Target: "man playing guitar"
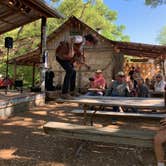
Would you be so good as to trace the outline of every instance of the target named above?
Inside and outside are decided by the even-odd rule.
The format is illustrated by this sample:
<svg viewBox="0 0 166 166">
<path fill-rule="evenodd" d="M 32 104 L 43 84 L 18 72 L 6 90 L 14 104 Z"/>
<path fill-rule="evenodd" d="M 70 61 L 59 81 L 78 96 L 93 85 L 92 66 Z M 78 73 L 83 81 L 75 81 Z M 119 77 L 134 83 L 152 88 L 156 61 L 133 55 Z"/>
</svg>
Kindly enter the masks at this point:
<svg viewBox="0 0 166 166">
<path fill-rule="evenodd" d="M 56 59 L 58 63 L 62 66 L 66 73 L 64 79 L 64 80 L 62 88 L 62 95 L 61 97 L 66 99 L 70 99 L 73 97 L 70 95 L 75 95 L 75 88 L 76 76 L 76 72 L 74 68 L 74 63 L 77 66 L 82 67 L 80 66 L 85 65 L 88 67 L 85 63 L 85 58 L 84 53 L 83 46 L 92 46 L 98 43 L 96 37 L 91 34 L 87 34 L 89 35 L 81 36 L 73 36 L 67 41 L 60 42 L 56 50 Z"/>
</svg>

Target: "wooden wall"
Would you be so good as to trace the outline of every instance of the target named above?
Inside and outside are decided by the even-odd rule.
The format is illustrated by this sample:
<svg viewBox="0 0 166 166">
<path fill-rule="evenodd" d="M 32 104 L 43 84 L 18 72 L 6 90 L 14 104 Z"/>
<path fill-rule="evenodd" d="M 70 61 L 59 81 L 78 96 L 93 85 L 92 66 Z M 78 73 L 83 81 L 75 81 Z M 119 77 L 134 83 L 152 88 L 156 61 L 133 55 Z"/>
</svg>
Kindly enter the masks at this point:
<svg viewBox="0 0 166 166">
<path fill-rule="evenodd" d="M 139 67 L 140 69 L 141 77 L 143 77 L 143 79 L 150 78 L 151 80 L 153 76 L 157 73 L 161 71 L 160 66 L 158 65 L 153 64 L 155 63 L 145 62 L 138 62 L 140 63 L 136 62 L 125 62 L 124 65 L 124 71 L 127 76 L 132 66 L 136 67 L 135 68 Z"/>
<path fill-rule="evenodd" d="M 91 68 L 89 71 L 84 67 L 82 67 L 80 71 L 77 72 L 77 88 L 82 88 L 89 83 L 89 77 L 92 77 L 97 69 L 99 69 L 103 70 L 103 75 L 104 75 L 106 79 L 108 84 L 110 83 L 114 74 L 113 70 L 114 71 L 118 71 L 122 70 L 123 65 L 120 59 L 124 59 L 122 55 L 114 55 L 114 51 L 111 47 L 111 46 L 110 42 L 99 35 L 97 37 L 99 41 L 97 45 L 97 46 L 90 48 L 85 48 L 85 52 L 86 60 L 87 64 L 91 66 Z M 64 71 L 60 65 L 56 62 L 55 57 L 55 50 L 60 41 L 62 41 L 68 38 L 70 34 L 70 27 L 66 26 L 62 30 L 61 28 L 60 32 L 56 33 L 52 40 L 49 40 L 47 44 L 48 52 L 48 61 L 49 67 L 51 67 L 55 74 L 55 76 L 54 81 L 56 85 L 58 84 L 62 85 L 65 72 Z M 85 28 L 83 32 L 83 34 L 94 33 L 94 32 L 87 28 Z M 117 66 L 118 63 L 118 69 L 112 69 Z"/>
</svg>

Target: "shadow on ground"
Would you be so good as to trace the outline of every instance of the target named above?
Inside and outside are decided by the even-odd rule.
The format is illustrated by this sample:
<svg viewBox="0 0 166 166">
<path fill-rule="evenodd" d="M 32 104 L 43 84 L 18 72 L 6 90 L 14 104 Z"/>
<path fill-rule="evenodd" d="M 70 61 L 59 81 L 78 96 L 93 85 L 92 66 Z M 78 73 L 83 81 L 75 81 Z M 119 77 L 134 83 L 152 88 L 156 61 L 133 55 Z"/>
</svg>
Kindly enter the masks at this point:
<svg viewBox="0 0 166 166">
<path fill-rule="evenodd" d="M 134 165 L 137 166 L 141 166 L 146 165 L 150 163 L 153 166 L 155 162 L 154 157 L 153 150 L 146 148 L 138 148 L 130 146 L 124 146 L 112 144 L 108 144 L 70 139 L 58 137 L 53 137 L 45 134 L 42 127 L 47 121 L 67 122 L 79 124 L 83 124 L 83 116 L 77 116 L 69 111 L 77 107 L 77 105 L 67 104 L 58 104 L 51 102 L 42 107 L 38 107 L 34 108 L 27 112 L 17 113 L 12 117 L 5 120 L 2 119 L 0 122 L 0 166 L 130 166 Z M 154 125 L 154 123 L 149 123 L 145 124 L 138 120 L 134 120 L 131 127 L 131 120 L 122 121 L 118 120 L 118 126 L 111 126 L 111 117 L 95 117 L 95 126 L 108 126 L 117 128 L 118 127 L 140 128 L 144 129 L 148 128 L 152 130 L 156 130 L 158 126 Z M 78 153 L 78 147 L 81 150 Z"/>
</svg>

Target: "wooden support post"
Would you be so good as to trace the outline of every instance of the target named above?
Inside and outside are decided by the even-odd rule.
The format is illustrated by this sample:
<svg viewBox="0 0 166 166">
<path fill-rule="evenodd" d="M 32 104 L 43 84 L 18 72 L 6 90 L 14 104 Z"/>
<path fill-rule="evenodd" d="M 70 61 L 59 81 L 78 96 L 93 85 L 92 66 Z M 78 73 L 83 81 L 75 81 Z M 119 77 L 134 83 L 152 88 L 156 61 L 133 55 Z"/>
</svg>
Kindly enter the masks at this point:
<svg viewBox="0 0 166 166">
<path fill-rule="evenodd" d="M 165 67 L 165 58 L 163 61 L 163 72 L 164 78 L 166 74 Z"/>
<path fill-rule="evenodd" d="M 41 87 L 41 91 L 45 93 L 45 62 L 46 46 L 46 17 L 42 17 L 41 24 L 41 49 L 40 64 L 41 62 L 40 67 L 40 79 Z"/>
<path fill-rule="evenodd" d="M 33 63 L 33 67 L 32 71 L 33 69 L 32 74 L 32 87 L 36 86 L 35 85 L 35 63 Z"/>
<path fill-rule="evenodd" d="M 14 83 L 17 78 L 17 65 L 15 61 L 14 64 L 14 79 L 13 77 Z"/>
<path fill-rule="evenodd" d="M 164 96 L 164 101 L 166 107 L 166 86 L 165 84 Z"/>
</svg>

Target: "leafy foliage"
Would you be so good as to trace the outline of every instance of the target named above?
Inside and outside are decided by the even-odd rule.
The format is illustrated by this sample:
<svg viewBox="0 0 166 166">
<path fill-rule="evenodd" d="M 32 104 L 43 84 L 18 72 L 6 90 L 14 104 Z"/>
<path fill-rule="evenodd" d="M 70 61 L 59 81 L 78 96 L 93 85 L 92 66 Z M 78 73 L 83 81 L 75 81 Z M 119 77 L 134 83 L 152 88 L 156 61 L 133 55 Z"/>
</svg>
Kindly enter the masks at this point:
<svg viewBox="0 0 166 166">
<path fill-rule="evenodd" d="M 148 5 L 152 6 L 153 7 L 157 7 L 155 6 L 166 4 L 166 0 L 145 0 L 145 4 Z"/>
<path fill-rule="evenodd" d="M 164 26 L 160 32 L 157 38 L 157 40 L 158 40 L 160 44 L 165 45 L 166 43 L 166 26 Z"/>
</svg>

